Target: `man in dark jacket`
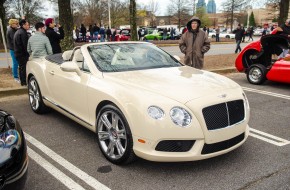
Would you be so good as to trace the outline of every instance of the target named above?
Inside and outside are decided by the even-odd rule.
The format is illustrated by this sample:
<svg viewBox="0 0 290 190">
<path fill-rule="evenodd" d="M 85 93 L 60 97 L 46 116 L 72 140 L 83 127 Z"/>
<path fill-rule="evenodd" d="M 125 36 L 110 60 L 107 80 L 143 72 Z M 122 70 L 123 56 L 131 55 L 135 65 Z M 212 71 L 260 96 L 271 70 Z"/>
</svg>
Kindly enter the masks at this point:
<svg viewBox="0 0 290 190">
<path fill-rule="evenodd" d="M 10 52 L 10 53 L 12 60 L 12 71 L 14 79 L 17 82 L 21 82 L 19 81 L 18 72 L 18 63 L 15 56 L 14 51 L 14 46 L 13 39 L 18 27 L 19 23 L 17 19 L 10 19 L 9 22 L 9 27 L 7 31 L 6 37 L 7 41 L 7 46 Z"/>
<path fill-rule="evenodd" d="M 233 32 L 235 35 L 236 44 L 237 44 L 236 48 L 235 53 L 238 53 L 239 50 L 241 53 L 241 49 L 240 44 L 243 38 L 244 32 L 243 28 L 242 30 L 240 25 L 239 24 L 238 26 Z"/>
<path fill-rule="evenodd" d="M 49 18 L 45 20 L 45 24 L 47 28 L 46 29 L 45 33 L 46 35 L 49 39 L 50 43 L 52 47 L 53 54 L 59 53 L 63 52 L 61 50 L 60 44 L 60 40 L 63 39 L 64 39 L 64 32 L 63 28 L 59 25 L 58 24 L 59 34 L 58 33 L 54 31 L 55 24 L 53 19 L 51 18 Z"/>
<path fill-rule="evenodd" d="M 18 23 L 20 24 L 20 29 L 17 30 L 15 34 L 13 39 L 14 45 L 14 53 L 19 65 L 19 71 L 20 81 L 22 86 L 27 85 L 26 80 L 26 65 L 29 58 L 29 54 L 27 51 L 28 38 L 27 30 L 29 29 L 29 25 L 28 21 L 24 20 L 22 20 Z"/>
<path fill-rule="evenodd" d="M 290 19 L 287 19 L 283 25 L 281 25 L 281 29 L 283 30 L 281 34 L 282 35 L 286 36 L 288 39 L 289 42 L 290 40 Z M 278 58 L 283 58 L 288 54 L 289 50 L 290 49 L 283 49 L 283 51 L 279 56 Z"/>
</svg>

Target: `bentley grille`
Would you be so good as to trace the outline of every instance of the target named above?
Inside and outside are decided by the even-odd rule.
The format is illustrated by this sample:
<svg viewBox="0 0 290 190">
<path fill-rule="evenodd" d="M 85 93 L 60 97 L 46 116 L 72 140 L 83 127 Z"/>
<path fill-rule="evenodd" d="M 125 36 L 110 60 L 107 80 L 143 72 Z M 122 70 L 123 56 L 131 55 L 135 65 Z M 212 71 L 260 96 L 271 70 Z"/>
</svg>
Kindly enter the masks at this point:
<svg viewBox="0 0 290 190">
<path fill-rule="evenodd" d="M 235 124 L 242 121 L 245 117 L 245 113 L 243 100 L 234 100 L 236 101 L 231 101 L 214 105 L 207 107 L 202 110 L 206 125 L 207 125 L 208 130 L 214 130 L 224 128 Z"/>
</svg>

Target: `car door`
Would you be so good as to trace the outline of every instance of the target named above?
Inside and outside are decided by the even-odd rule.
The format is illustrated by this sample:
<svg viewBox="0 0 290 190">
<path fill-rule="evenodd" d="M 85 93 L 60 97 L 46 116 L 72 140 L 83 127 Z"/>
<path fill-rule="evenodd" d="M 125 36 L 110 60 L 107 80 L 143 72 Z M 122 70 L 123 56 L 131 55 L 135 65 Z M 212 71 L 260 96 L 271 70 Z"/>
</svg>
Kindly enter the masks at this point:
<svg viewBox="0 0 290 190">
<path fill-rule="evenodd" d="M 65 71 L 61 69 L 61 65 L 57 67 L 53 67 L 49 72 L 49 76 L 50 75 L 48 84 L 52 95 L 52 101 L 61 109 L 82 120 L 86 122 L 89 121 L 88 107 L 87 102 L 87 83 L 91 76 L 89 72 L 85 72 L 81 69 L 84 60 L 83 59 L 80 49 L 76 49 L 73 54 L 73 60 L 68 63 L 71 64 L 75 64 L 79 66 L 79 72 L 71 72 Z"/>
</svg>

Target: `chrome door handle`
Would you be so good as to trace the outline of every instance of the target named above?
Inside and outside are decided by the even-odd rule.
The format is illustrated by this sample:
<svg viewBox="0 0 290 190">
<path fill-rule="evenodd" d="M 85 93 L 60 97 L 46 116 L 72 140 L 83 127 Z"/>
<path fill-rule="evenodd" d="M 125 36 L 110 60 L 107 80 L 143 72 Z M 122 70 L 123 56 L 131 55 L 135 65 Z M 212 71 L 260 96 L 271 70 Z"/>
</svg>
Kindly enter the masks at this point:
<svg viewBox="0 0 290 190">
<path fill-rule="evenodd" d="M 54 71 L 52 71 L 48 72 L 52 75 L 54 75 Z"/>
</svg>

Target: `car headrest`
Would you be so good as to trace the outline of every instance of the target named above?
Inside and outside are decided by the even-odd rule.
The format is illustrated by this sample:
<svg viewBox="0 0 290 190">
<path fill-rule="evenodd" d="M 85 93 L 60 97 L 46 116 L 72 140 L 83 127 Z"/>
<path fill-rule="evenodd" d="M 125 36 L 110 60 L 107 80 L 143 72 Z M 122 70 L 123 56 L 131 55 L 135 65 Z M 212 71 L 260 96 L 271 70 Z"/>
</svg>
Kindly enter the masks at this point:
<svg viewBox="0 0 290 190">
<path fill-rule="evenodd" d="M 72 53 L 73 53 L 73 50 L 67 50 L 69 51 L 65 51 L 62 55 L 63 60 L 66 61 L 70 61 Z"/>
<path fill-rule="evenodd" d="M 80 49 L 76 49 L 78 50 L 75 50 L 74 55 L 74 61 L 79 62 L 83 62 L 83 56 Z"/>
</svg>

